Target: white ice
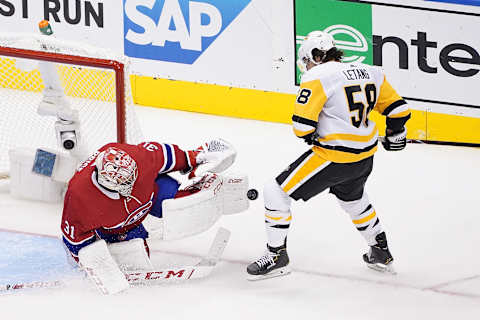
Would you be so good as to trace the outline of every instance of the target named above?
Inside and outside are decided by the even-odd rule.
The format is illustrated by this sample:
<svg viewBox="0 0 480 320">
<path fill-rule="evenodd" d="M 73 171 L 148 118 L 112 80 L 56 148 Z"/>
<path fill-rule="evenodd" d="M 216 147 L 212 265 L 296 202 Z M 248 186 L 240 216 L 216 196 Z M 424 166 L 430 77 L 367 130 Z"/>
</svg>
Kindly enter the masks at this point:
<svg viewBox="0 0 480 320">
<path fill-rule="evenodd" d="M 156 262 L 166 264 L 177 259 L 193 259 L 205 253 L 219 225 L 227 228 L 233 233 L 222 260 L 209 278 L 179 284 L 136 288 L 115 296 L 103 297 L 87 282 L 59 288 L 16 291 L 12 294 L 0 295 L 0 319 L 105 319 L 286 319 L 480 319 L 480 210 L 478 205 L 480 173 L 480 150 L 472 148 L 411 144 L 402 152 L 387 152 L 380 148 L 375 157 L 374 170 L 367 184 L 367 191 L 388 235 L 397 275 L 380 274 L 367 268 L 361 258 L 368 246 L 353 226 L 348 215 L 341 210 L 334 197 L 326 192 L 305 203 L 293 203 L 293 221 L 288 239 L 288 248 L 293 272 L 290 276 L 255 282 L 246 281 L 246 265 L 263 253 L 265 246 L 263 207 L 261 192 L 264 181 L 275 176 L 308 148 L 295 137 L 289 125 L 271 123 L 141 107 L 138 111 L 146 139 L 177 144 L 185 148 L 195 147 L 209 137 L 220 136 L 230 141 L 237 147 L 238 157 L 231 171 L 248 173 L 251 186 L 260 190 L 260 196 L 245 213 L 224 217 L 208 232 L 185 240 L 151 243 Z M 0 228 L 55 236 L 59 235 L 61 206 L 12 199 L 3 185 L 0 189 Z"/>
</svg>

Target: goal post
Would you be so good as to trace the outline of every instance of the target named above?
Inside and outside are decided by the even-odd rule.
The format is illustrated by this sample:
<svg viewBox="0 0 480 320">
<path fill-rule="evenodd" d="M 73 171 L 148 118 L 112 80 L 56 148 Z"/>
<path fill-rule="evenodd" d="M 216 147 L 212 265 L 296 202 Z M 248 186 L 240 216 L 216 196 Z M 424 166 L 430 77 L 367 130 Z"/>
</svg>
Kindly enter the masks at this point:
<svg viewBox="0 0 480 320">
<path fill-rule="evenodd" d="M 73 65 L 77 65 L 110 69 L 114 70 L 115 74 L 116 99 L 117 127 L 117 142 L 124 143 L 126 142 L 126 129 L 124 125 L 125 121 L 125 91 L 120 88 L 125 88 L 125 75 L 124 64 L 117 61 L 111 60 L 93 58 L 56 53 L 47 52 L 5 47 L 0 46 L 0 57 L 5 56 L 15 58 L 20 58 L 66 64 Z"/>
<path fill-rule="evenodd" d="M 0 33 L 0 175 L 8 175 L 9 169 L 8 150 L 19 148 L 44 148 L 57 150 L 62 153 L 67 153 L 57 142 L 55 134 L 55 125 L 56 117 L 47 116 L 41 112 L 39 107 L 45 100 L 49 84 L 42 69 L 48 68 L 49 73 L 54 75 L 62 99 L 78 114 L 80 126 L 80 143 L 89 155 L 101 146 L 109 142 L 138 143 L 142 140 L 142 132 L 135 112 L 130 82 L 129 61 L 127 57 L 107 50 L 83 44 L 56 39 L 52 36 L 12 33 Z"/>
</svg>

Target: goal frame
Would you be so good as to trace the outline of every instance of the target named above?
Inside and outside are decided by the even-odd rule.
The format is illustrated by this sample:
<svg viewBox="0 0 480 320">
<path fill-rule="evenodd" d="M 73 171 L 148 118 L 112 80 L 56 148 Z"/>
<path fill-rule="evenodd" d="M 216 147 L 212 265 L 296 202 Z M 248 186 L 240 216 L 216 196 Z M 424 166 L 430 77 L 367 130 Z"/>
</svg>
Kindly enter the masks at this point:
<svg viewBox="0 0 480 320">
<path fill-rule="evenodd" d="M 122 143 L 126 143 L 126 116 L 125 93 L 125 64 L 115 60 L 94 58 L 60 53 L 56 53 L 33 50 L 0 46 L 0 55 L 16 58 L 33 59 L 43 61 L 73 65 L 79 65 L 87 67 L 95 67 L 114 70 L 115 74 L 116 119 L 117 127 L 117 142 Z"/>
</svg>

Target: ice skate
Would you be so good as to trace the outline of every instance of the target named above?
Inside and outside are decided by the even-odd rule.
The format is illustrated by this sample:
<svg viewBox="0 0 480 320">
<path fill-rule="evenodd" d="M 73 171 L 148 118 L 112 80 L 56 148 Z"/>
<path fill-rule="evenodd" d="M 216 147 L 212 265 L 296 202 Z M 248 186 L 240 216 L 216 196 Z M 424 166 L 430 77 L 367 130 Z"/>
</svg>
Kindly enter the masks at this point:
<svg viewBox="0 0 480 320">
<path fill-rule="evenodd" d="M 370 246 L 369 252 L 363 255 L 363 258 L 369 268 L 381 272 L 387 272 L 393 274 L 397 274 L 393 268 L 393 258 L 388 248 L 386 237 L 385 233 L 383 232 L 376 236 L 377 245 Z"/>
<path fill-rule="evenodd" d="M 275 277 L 287 275 L 292 271 L 288 268 L 289 260 L 288 255 L 285 247 L 274 248 L 267 246 L 268 249 L 263 256 L 258 259 L 250 264 L 247 268 L 247 272 L 249 275 L 247 279 L 253 281 L 258 280 L 262 280 Z"/>
</svg>

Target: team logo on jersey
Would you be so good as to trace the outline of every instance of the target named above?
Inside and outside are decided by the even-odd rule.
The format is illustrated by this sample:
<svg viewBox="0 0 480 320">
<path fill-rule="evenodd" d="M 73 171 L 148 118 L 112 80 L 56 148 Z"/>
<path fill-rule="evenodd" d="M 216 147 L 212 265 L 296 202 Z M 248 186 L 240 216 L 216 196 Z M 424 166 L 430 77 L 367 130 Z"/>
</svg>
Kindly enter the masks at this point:
<svg viewBox="0 0 480 320">
<path fill-rule="evenodd" d="M 125 222 L 123 226 L 127 226 L 133 224 L 139 220 L 141 218 L 147 214 L 152 206 L 152 202 L 150 200 L 149 202 L 143 205 L 139 208 L 129 215 Z"/>
<path fill-rule="evenodd" d="M 153 204 L 153 199 L 154 193 L 152 193 L 149 201 L 143 204 L 132 212 L 130 212 L 127 218 L 124 222 L 122 226 L 123 227 L 134 224 L 136 222 L 147 214 L 148 214 Z"/>
<path fill-rule="evenodd" d="M 124 48 L 126 56 L 148 59 L 189 64 L 193 64 L 252 0 L 238 0 L 234 1 L 216 0 L 123 0 L 124 6 Z"/>
</svg>

